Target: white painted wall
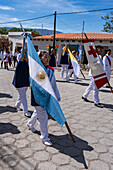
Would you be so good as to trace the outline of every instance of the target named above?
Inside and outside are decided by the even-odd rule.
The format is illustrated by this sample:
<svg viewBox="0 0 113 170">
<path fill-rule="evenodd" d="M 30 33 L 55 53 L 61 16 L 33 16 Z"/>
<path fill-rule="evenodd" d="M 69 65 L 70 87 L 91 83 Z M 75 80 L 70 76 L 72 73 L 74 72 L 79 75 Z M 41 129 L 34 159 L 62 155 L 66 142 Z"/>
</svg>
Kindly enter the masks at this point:
<svg viewBox="0 0 113 170">
<path fill-rule="evenodd" d="M 60 40 L 58 41 L 57 42 L 56 40 L 55 45 L 58 45 L 59 47 L 57 51 L 57 53 L 58 65 L 60 62 L 60 60 L 62 52 L 62 48 L 67 44 L 76 45 L 81 43 L 77 41 L 74 42 L 70 41 L 69 42 L 65 41 L 61 42 Z M 110 40 L 105 40 L 107 41 L 103 40 L 101 44 L 100 41 L 97 40 L 96 42 L 96 40 L 94 41 L 95 45 L 96 46 L 100 45 L 104 47 L 102 55 L 104 55 L 104 50 L 111 49 L 112 53 L 111 55 L 112 57 L 112 69 L 113 67 L 113 43 L 110 43 Z M 46 46 L 46 45 L 50 44 L 50 46 L 53 46 L 53 41 L 49 40 L 48 41 L 44 40 L 43 41 L 41 40 L 38 41 L 37 38 L 36 40 L 32 40 L 33 44 L 34 45 L 38 45 L 38 49 L 41 50 L 48 50 Z"/>
</svg>

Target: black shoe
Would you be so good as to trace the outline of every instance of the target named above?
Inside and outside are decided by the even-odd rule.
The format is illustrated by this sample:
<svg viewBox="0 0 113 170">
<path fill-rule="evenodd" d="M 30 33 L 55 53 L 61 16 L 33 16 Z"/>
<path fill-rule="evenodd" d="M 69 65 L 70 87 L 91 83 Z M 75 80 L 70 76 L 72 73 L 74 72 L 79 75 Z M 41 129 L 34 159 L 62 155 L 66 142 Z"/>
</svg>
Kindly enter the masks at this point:
<svg viewBox="0 0 113 170">
<path fill-rule="evenodd" d="M 85 99 L 82 95 L 82 99 L 87 102 L 89 102 L 89 101 L 86 97 Z"/>
<path fill-rule="evenodd" d="M 99 103 L 99 104 L 94 103 L 95 106 L 98 107 L 103 108 L 104 106 L 103 105 Z"/>
<path fill-rule="evenodd" d="M 106 86 L 106 88 L 111 88 L 108 86 Z"/>
</svg>

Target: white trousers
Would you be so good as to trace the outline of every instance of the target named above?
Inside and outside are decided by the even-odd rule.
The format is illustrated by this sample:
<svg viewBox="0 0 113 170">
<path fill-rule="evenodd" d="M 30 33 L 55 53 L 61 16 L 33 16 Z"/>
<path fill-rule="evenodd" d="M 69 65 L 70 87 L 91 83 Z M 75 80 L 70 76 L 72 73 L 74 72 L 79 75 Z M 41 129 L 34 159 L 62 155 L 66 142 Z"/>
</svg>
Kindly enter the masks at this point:
<svg viewBox="0 0 113 170">
<path fill-rule="evenodd" d="M 28 122 L 27 124 L 32 128 L 33 128 L 38 118 L 38 120 L 39 125 L 41 136 L 40 137 L 42 141 L 47 141 L 48 139 L 48 117 L 47 113 L 42 107 L 38 106 L 37 107 L 36 105 L 35 110 L 32 115 L 32 116 Z"/>
<path fill-rule="evenodd" d="M 21 103 L 22 105 L 24 114 L 25 113 L 29 112 L 28 111 L 28 107 L 26 95 L 26 90 L 27 92 L 28 87 L 23 87 L 21 88 L 17 88 L 19 95 L 15 106 L 18 107 L 20 107 Z"/>
<path fill-rule="evenodd" d="M 66 78 L 66 81 L 69 81 L 69 79 L 72 73 L 74 73 L 74 78 L 76 84 L 78 81 L 77 82 L 77 78 L 75 74 L 73 69 L 68 69 L 68 74 Z"/>
<path fill-rule="evenodd" d="M 110 81 L 111 71 L 106 71 L 106 76 L 107 74 L 108 81 Z M 109 86 L 108 82 L 107 84 L 106 82 L 106 86 Z"/>
<path fill-rule="evenodd" d="M 60 65 L 62 66 L 61 74 L 61 78 L 63 78 L 65 69 L 66 69 L 66 78 L 68 74 L 68 65 L 64 64 Z"/>
<path fill-rule="evenodd" d="M 87 98 L 91 90 L 93 89 L 93 93 L 94 101 L 95 104 L 99 104 L 99 91 L 96 86 L 94 80 L 92 76 L 90 77 L 91 79 L 91 81 L 88 87 L 83 95 L 84 98 Z"/>
</svg>

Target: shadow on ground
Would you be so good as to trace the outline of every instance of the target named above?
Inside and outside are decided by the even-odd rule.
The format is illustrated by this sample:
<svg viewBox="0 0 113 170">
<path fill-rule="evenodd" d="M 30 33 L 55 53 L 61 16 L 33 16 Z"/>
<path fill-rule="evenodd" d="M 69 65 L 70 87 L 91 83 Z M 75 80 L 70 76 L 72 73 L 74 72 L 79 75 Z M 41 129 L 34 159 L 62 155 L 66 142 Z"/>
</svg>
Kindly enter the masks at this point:
<svg viewBox="0 0 113 170">
<path fill-rule="evenodd" d="M 17 127 L 17 126 L 14 125 L 10 123 L 0 123 L 0 134 L 9 133 L 15 134 L 19 134 L 20 132 Z"/>
<path fill-rule="evenodd" d="M 76 160 L 78 162 L 84 165 L 84 168 L 88 169 L 88 167 L 86 163 L 83 151 L 86 151 L 84 150 L 91 152 L 93 149 L 93 147 L 89 146 L 87 141 L 85 141 L 81 139 L 76 136 L 73 135 L 74 138 L 76 142 L 74 145 L 73 142 L 72 142 L 69 134 L 65 135 L 57 136 L 50 134 L 49 136 L 51 140 L 53 143 L 53 148 L 57 149 L 57 151 L 58 149 L 60 153 L 65 154 Z"/>
<path fill-rule="evenodd" d="M 9 112 L 13 112 L 13 113 L 18 111 L 16 110 L 17 109 L 11 106 L 0 106 L 0 115 L 2 113 Z"/>
<path fill-rule="evenodd" d="M 104 89 L 99 90 L 100 92 L 111 93 L 112 93 L 110 89 L 106 90 Z"/>
<path fill-rule="evenodd" d="M 105 107 L 103 108 L 106 108 L 113 112 L 113 105 L 111 104 L 107 104 L 103 103 L 101 104 Z"/>
<path fill-rule="evenodd" d="M 13 97 L 9 94 L 4 93 L 0 93 L 0 98 L 11 98 Z"/>
</svg>

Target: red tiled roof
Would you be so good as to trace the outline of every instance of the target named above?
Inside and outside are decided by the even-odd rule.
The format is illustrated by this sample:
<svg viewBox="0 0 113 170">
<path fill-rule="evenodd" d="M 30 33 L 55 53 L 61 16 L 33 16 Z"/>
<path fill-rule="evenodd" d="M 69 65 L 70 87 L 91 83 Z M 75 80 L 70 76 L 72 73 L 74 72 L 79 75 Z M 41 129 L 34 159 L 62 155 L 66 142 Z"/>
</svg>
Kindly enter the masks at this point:
<svg viewBox="0 0 113 170">
<path fill-rule="evenodd" d="M 86 34 L 89 39 L 100 40 L 113 40 L 113 33 L 86 33 Z M 56 34 L 56 39 L 61 40 L 75 40 L 82 39 L 82 33 L 59 33 L 61 34 Z M 34 39 L 53 39 L 53 35 L 46 35 L 42 36 L 38 36 L 33 38 Z M 84 38 L 85 38 L 84 34 L 83 37 Z"/>
</svg>

